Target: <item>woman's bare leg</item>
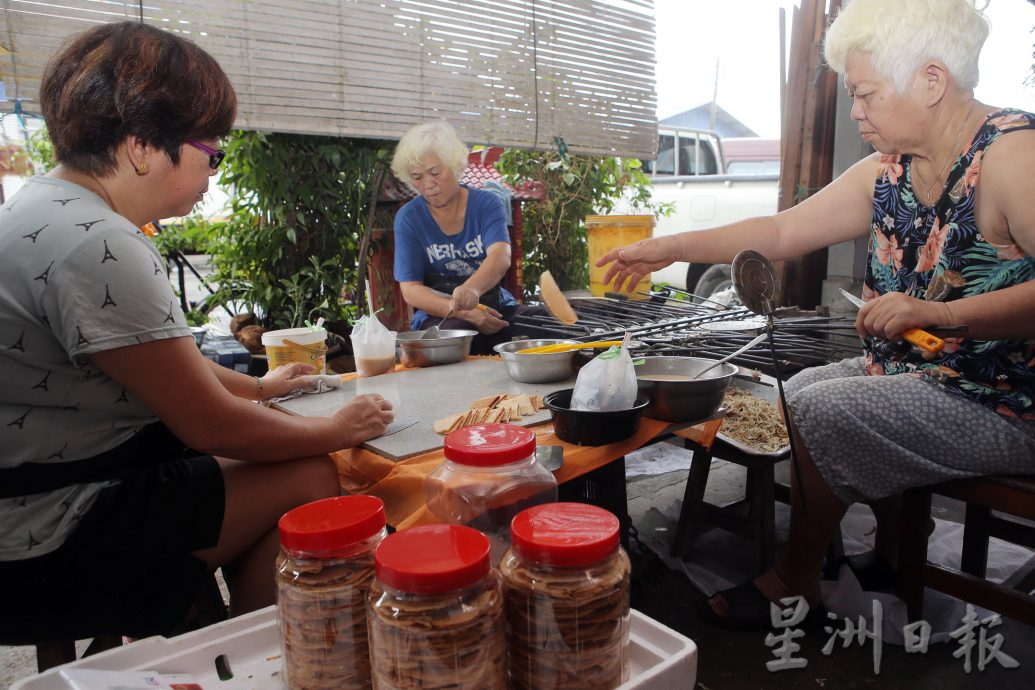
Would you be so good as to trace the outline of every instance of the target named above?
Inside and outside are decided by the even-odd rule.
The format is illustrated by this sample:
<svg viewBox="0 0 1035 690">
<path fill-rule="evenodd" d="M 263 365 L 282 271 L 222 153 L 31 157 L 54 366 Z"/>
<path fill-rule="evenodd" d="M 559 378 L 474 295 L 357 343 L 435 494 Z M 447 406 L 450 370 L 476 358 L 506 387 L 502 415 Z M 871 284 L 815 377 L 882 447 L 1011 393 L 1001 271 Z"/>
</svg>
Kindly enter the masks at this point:
<svg viewBox="0 0 1035 690">
<path fill-rule="evenodd" d="M 893 566 L 897 563 L 900 532 L 900 520 L 902 500 L 902 494 L 896 494 L 885 498 L 870 501 L 869 505 L 874 515 L 876 522 L 875 549 L 885 562 Z"/>
<path fill-rule="evenodd" d="M 213 568 L 222 566 L 231 595 L 231 614 L 238 615 L 275 603 L 274 564 L 279 545 L 277 522 L 283 513 L 305 503 L 340 494 L 335 464 L 326 456 L 273 463 L 247 463 L 219 458 L 225 485 L 225 514 L 218 544 L 214 547 L 195 553 Z"/>
</svg>

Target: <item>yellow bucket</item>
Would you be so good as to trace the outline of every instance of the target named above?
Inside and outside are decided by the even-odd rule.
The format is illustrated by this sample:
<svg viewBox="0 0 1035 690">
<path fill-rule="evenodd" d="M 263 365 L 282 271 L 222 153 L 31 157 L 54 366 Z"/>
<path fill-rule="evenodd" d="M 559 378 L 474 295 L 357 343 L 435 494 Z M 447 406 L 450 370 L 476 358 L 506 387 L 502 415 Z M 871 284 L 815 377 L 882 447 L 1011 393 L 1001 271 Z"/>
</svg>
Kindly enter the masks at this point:
<svg viewBox="0 0 1035 690">
<path fill-rule="evenodd" d="M 262 342 L 267 354 L 269 370 L 273 370 L 281 366 L 295 362 L 300 362 L 314 365 L 317 369 L 314 373 L 325 374 L 327 348 L 326 343 L 326 329 L 293 328 L 266 332 L 262 334 Z"/>
<path fill-rule="evenodd" d="M 589 262 L 590 289 L 592 296 L 604 296 L 605 292 L 614 291 L 613 286 L 603 284 L 603 278 L 607 268 L 600 268 L 595 265 L 597 260 L 614 249 L 625 246 L 652 236 L 655 220 L 652 215 L 617 215 L 613 216 L 587 216 L 585 220 L 587 231 Z M 649 290 L 650 275 L 647 275 L 645 284 L 641 282 L 636 290 L 645 292 Z M 644 295 L 631 294 L 630 299 L 646 299 Z"/>
</svg>

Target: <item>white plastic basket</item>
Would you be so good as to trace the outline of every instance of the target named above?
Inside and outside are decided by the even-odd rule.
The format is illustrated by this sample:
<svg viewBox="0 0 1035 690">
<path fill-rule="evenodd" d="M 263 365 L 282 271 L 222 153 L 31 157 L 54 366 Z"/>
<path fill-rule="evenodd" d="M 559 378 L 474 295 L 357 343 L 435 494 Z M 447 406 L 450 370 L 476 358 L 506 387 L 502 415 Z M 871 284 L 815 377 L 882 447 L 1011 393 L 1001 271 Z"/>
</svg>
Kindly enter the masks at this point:
<svg viewBox="0 0 1035 690">
<path fill-rule="evenodd" d="M 15 683 L 11 690 L 67 690 L 71 687 L 59 674 L 60 669 L 72 667 L 120 671 L 152 670 L 164 674 L 190 674 L 207 690 L 286 690 L 281 675 L 281 660 L 275 608 L 271 607 L 174 638 L 152 637 L 50 670 Z M 630 680 L 618 689 L 684 690 L 695 686 L 697 670 L 697 649 L 694 642 L 633 609 L 630 628 Z M 220 681 L 220 669 L 230 670 L 231 678 Z"/>
</svg>

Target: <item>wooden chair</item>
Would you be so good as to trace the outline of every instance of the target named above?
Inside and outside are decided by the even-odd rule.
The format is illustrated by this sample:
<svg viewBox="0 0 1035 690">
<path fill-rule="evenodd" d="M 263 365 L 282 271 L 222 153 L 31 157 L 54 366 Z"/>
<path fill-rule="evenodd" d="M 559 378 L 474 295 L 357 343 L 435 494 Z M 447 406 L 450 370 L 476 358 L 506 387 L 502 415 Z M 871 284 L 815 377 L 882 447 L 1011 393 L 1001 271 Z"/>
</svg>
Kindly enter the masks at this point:
<svg viewBox="0 0 1035 690">
<path fill-rule="evenodd" d="M 228 610 L 214 573 L 206 582 L 179 629 L 171 634 L 179 634 L 228 619 Z M 64 639 L 35 645 L 38 671 L 41 673 L 51 668 L 77 660 L 76 639 Z M 120 635 L 101 634 L 93 638 L 83 654 L 83 658 L 120 646 L 123 641 Z"/>
<path fill-rule="evenodd" d="M 989 537 L 994 537 L 1035 550 L 1035 525 L 1024 521 L 1035 521 L 1035 476 L 994 476 L 980 478 L 957 480 L 933 486 L 909 490 L 904 494 L 899 562 L 899 596 L 906 604 L 910 621 L 922 620 L 924 586 L 1035 626 L 1035 596 L 1029 594 L 1035 586 L 1035 558 L 1002 585 L 985 580 Z M 961 566 L 958 571 L 927 561 L 928 525 L 933 494 L 963 500 L 966 504 Z"/>
</svg>

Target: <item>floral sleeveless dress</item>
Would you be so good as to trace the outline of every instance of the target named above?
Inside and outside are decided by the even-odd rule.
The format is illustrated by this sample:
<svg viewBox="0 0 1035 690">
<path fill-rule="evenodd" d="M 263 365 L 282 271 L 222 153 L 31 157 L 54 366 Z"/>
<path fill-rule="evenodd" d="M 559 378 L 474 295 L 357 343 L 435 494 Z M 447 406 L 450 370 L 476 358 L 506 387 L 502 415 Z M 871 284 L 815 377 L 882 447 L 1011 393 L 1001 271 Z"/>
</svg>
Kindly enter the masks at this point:
<svg viewBox="0 0 1035 690">
<path fill-rule="evenodd" d="M 989 145 L 1013 131 L 1035 128 L 1035 115 L 1018 110 L 1006 109 L 991 113 L 952 167 L 944 193 L 931 210 L 920 203 L 914 191 L 911 175 L 911 155 L 883 156 L 875 188 L 869 254 L 863 297 L 867 300 L 895 290 L 921 300 L 948 301 L 986 293 L 1035 279 L 1035 260 L 1016 245 L 998 246 L 985 240 L 977 227 L 974 207 L 975 189 L 979 180 L 982 156 Z M 902 360 L 888 360 L 870 349 L 867 353 L 867 372 L 871 374 L 906 374 L 929 377 L 956 393 L 1006 416 L 1035 421 L 1035 341 L 991 341 L 951 338 L 941 353 L 929 359 L 913 351 Z"/>
</svg>

